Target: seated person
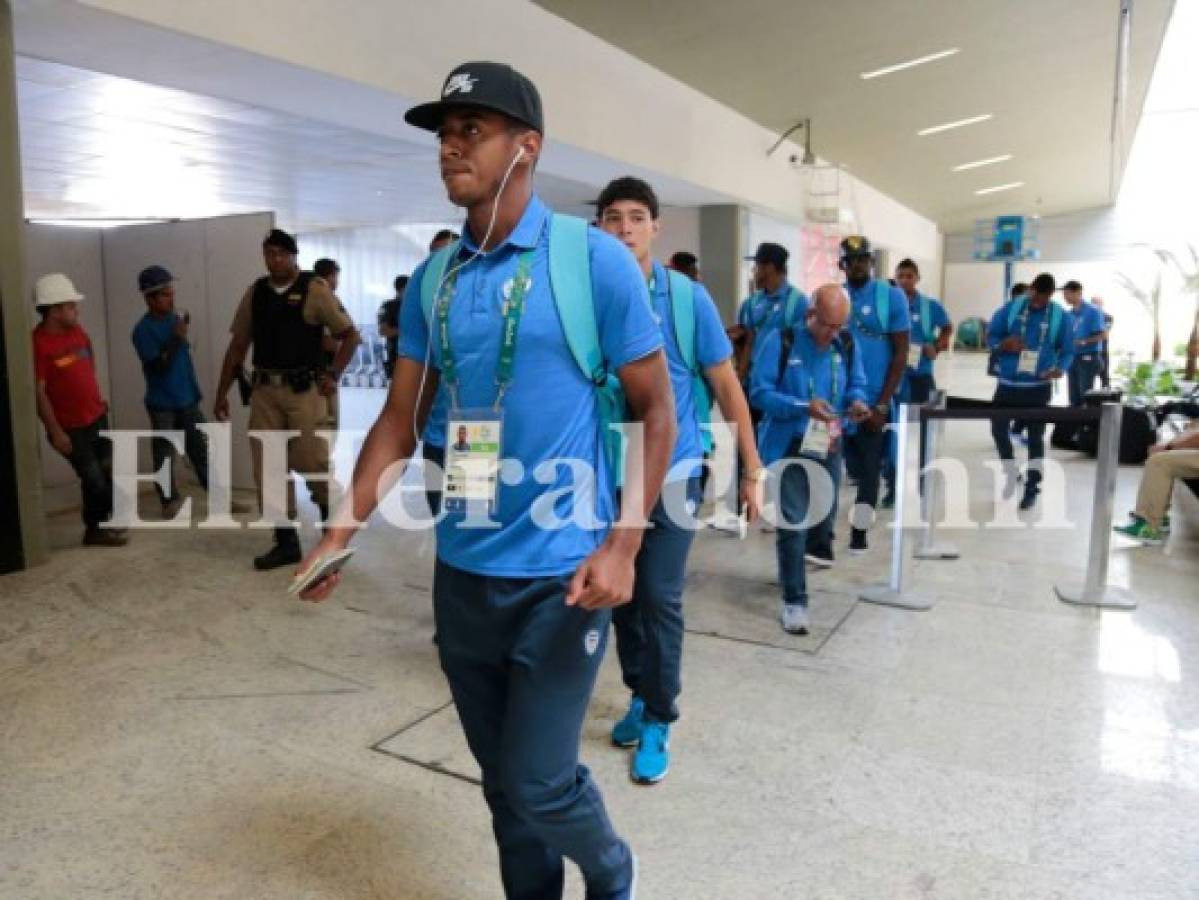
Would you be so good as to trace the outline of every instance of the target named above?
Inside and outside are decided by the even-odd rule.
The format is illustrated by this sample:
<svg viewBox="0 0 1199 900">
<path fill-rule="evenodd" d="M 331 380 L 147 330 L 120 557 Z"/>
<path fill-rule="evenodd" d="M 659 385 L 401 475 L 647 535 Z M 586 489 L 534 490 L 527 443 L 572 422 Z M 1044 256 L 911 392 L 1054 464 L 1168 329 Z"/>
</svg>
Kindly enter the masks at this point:
<svg viewBox="0 0 1199 900">
<path fill-rule="evenodd" d="M 1199 478 L 1199 424 L 1194 424 L 1179 436 L 1151 447 L 1139 487 L 1136 508 L 1131 514 L 1132 521 L 1128 524 L 1115 527 L 1115 531 L 1146 545 L 1161 546 L 1169 529 L 1168 510 L 1175 479 Z"/>
</svg>

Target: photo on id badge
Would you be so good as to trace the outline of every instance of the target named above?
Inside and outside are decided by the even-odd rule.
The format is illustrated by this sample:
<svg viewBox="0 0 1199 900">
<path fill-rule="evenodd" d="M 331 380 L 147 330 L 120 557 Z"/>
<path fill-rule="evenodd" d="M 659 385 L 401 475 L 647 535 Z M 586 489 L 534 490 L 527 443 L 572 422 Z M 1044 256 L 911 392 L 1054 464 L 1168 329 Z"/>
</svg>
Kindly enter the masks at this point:
<svg viewBox="0 0 1199 900">
<path fill-rule="evenodd" d="M 500 415 L 493 410 L 460 410 L 451 415 L 447 434 L 450 438 L 444 474 L 443 494 L 446 511 L 465 512 L 471 505 L 486 504 L 487 509 L 494 511 L 498 495 L 502 423 Z"/>
</svg>

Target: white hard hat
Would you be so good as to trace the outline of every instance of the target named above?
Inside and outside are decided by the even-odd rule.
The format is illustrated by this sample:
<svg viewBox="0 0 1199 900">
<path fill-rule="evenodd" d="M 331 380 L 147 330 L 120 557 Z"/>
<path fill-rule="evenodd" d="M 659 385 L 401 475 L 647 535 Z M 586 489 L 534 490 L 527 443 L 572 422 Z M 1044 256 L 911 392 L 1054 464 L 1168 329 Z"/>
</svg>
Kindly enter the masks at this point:
<svg viewBox="0 0 1199 900">
<path fill-rule="evenodd" d="M 35 286 L 35 307 L 53 306 L 69 302 L 78 302 L 84 299 L 67 276 L 60 273 L 51 273 L 38 279 Z"/>
</svg>

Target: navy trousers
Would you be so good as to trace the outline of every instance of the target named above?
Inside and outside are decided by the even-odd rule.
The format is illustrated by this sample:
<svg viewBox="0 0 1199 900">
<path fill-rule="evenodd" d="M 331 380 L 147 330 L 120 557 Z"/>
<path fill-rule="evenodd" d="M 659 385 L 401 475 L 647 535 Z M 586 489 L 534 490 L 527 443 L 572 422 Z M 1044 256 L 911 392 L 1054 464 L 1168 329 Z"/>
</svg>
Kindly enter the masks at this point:
<svg viewBox="0 0 1199 900">
<path fill-rule="evenodd" d="M 676 702 L 681 690 L 681 661 L 684 629 L 683 598 L 686 564 L 695 533 L 693 529 L 682 526 L 683 516 L 691 517 L 701 498 L 700 479 L 696 478 L 667 483 L 650 517 L 651 528 L 646 531 L 636 562 L 636 573 L 632 602 L 615 608 L 612 615 L 623 679 L 630 691 L 645 702 L 646 719 L 673 723 L 679 716 Z M 668 513 L 668 509 L 676 510 L 674 522 Z"/>
<path fill-rule="evenodd" d="M 610 617 L 608 610 L 590 611 L 564 605 L 570 577 L 502 578 L 472 574 L 436 561 L 433 595 L 439 654 L 469 747 L 482 770 L 484 796 L 491 811 L 505 894 L 509 900 L 561 900 L 566 857 L 581 869 L 590 897 L 620 896 L 630 886 L 633 872 L 631 850 L 614 832 L 600 793 L 587 768 L 579 763 L 579 746 L 584 718 L 604 650 Z"/>
</svg>

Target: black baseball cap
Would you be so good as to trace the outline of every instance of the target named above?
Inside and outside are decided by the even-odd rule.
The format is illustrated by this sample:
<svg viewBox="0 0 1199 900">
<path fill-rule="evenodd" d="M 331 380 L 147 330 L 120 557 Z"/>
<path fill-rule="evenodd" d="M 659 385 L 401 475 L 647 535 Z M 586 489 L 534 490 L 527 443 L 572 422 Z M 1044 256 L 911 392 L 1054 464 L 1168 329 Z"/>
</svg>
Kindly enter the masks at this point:
<svg viewBox="0 0 1199 900">
<path fill-rule="evenodd" d="M 142 270 L 138 276 L 138 289 L 142 294 L 152 293 L 162 289 L 173 283 L 174 279 L 170 272 L 164 267 L 157 265 L 152 265 Z"/>
<path fill-rule="evenodd" d="M 847 260 L 857 257 L 868 256 L 872 255 L 872 250 L 870 242 L 866 237 L 859 235 L 851 235 L 840 241 L 840 257 L 842 261 Z"/>
<path fill-rule="evenodd" d="M 744 258 L 759 264 L 770 264 L 781 270 L 785 269 L 790 254 L 783 246 L 774 243 L 764 242 L 759 244 L 754 256 Z"/>
<path fill-rule="evenodd" d="M 456 107 L 473 107 L 501 113 L 526 125 L 540 133 L 544 133 L 544 120 L 540 95 L 532 81 L 506 64 L 482 61 L 459 64 L 445 79 L 439 100 L 414 106 L 405 113 L 405 121 L 414 126 L 431 131 L 437 130 L 447 110 Z"/>
<path fill-rule="evenodd" d="M 1084 287 L 1076 280 L 1070 280 L 1061 286 L 1061 291 L 1069 291 L 1073 290 L 1082 291 Z"/>
</svg>

